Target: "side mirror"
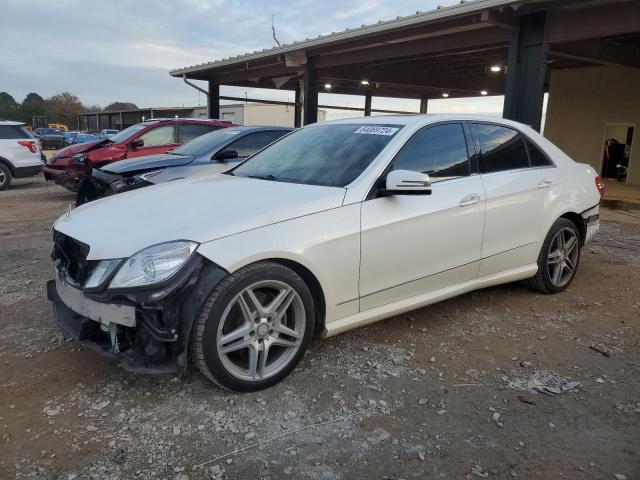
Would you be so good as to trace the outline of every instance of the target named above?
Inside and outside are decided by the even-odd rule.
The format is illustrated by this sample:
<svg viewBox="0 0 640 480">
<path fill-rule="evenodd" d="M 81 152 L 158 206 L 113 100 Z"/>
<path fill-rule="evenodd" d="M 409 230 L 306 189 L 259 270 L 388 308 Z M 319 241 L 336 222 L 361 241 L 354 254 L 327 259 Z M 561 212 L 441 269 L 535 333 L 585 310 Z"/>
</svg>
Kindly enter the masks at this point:
<svg viewBox="0 0 640 480">
<path fill-rule="evenodd" d="M 393 170 L 387 174 L 385 187 L 381 192 L 382 196 L 403 195 L 431 195 L 432 191 L 429 175 L 418 172 L 407 170 Z"/>
<path fill-rule="evenodd" d="M 225 160 L 238 158 L 238 152 L 234 150 L 230 149 L 223 149 L 215 155 L 214 159 L 219 161 L 223 161 Z"/>
<path fill-rule="evenodd" d="M 142 138 L 138 138 L 134 140 L 129 144 L 129 145 L 131 149 L 136 150 L 134 149 L 140 148 L 144 146 L 144 141 Z"/>
</svg>

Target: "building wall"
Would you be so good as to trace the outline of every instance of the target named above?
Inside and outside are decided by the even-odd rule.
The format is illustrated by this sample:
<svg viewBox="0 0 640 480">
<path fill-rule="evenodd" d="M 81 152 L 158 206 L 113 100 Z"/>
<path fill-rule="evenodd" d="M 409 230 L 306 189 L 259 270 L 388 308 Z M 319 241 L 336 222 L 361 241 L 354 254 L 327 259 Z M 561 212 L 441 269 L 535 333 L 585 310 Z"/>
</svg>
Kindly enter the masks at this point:
<svg viewBox="0 0 640 480">
<path fill-rule="evenodd" d="M 544 135 L 562 149 L 577 162 L 589 163 L 600 172 L 604 142 L 605 123 L 635 123 L 627 184 L 640 185 L 640 69 L 629 68 L 620 66 L 600 66 L 575 69 L 559 70 L 551 70 L 551 77 Z"/>
<path fill-rule="evenodd" d="M 221 119 L 230 121 L 236 124 L 249 126 L 260 125 L 285 126 L 293 127 L 294 120 L 293 106 L 285 105 L 250 103 L 243 104 L 223 104 L 220 108 Z M 207 118 L 207 111 L 206 107 L 195 107 L 193 111 L 193 117 Z M 318 109 L 318 121 L 326 121 L 326 110 Z"/>
</svg>

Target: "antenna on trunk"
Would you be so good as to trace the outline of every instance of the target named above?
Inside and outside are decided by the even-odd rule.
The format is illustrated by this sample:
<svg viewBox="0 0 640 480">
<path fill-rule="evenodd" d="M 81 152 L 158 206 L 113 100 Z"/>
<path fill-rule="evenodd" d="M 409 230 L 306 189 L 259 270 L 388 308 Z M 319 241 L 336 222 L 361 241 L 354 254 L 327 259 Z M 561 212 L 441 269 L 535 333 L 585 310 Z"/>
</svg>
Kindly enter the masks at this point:
<svg viewBox="0 0 640 480">
<path fill-rule="evenodd" d="M 274 19 L 275 15 L 272 15 L 272 33 L 274 41 L 275 41 L 278 46 L 282 46 L 281 45 L 276 36 L 274 21 Z"/>
</svg>

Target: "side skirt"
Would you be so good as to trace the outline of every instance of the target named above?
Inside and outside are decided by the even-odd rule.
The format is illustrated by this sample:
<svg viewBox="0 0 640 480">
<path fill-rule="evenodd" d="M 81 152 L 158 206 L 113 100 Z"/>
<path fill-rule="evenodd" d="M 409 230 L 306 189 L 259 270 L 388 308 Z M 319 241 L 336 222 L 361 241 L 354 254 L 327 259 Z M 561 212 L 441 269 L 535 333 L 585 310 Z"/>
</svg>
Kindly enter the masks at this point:
<svg viewBox="0 0 640 480">
<path fill-rule="evenodd" d="M 328 323 L 322 337 L 326 338 L 400 314 L 451 298 L 472 291 L 488 287 L 530 278 L 536 274 L 538 268 L 535 263 L 525 266 L 482 277 L 469 281 L 408 298 L 368 310 Z"/>
</svg>

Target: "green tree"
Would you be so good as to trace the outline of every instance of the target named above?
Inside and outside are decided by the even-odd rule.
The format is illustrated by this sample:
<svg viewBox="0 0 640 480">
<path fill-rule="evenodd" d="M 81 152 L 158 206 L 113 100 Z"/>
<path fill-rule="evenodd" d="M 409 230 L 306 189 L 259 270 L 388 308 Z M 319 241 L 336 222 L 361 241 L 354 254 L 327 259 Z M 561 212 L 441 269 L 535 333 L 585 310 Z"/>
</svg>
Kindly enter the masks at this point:
<svg viewBox="0 0 640 480">
<path fill-rule="evenodd" d="M 25 98 L 22 103 L 22 120 L 27 123 L 32 123 L 32 116 L 40 116 L 46 114 L 46 107 L 45 100 L 41 96 L 34 92 L 28 94 Z"/>
<path fill-rule="evenodd" d="M 137 105 L 133 103 L 129 102 L 121 102 L 117 101 L 119 102 L 114 102 L 106 106 L 104 109 L 105 112 L 127 110 L 133 110 L 138 109 Z"/>
<path fill-rule="evenodd" d="M 50 97 L 45 100 L 47 114 L 51 123 L 61 123 L 66 125 L 72 129 L 77 125 L 78 114 L 86 111 L 84 106 L 78 97 L 68 92 L 63 92 Z"/>
<path fill-rule="evenodd" d="M 5 92 L 0 92 L 0 117 L 9 120 L 17 120 L 21 119 L 21 107 L 9 93 Z"/>
</svg>

